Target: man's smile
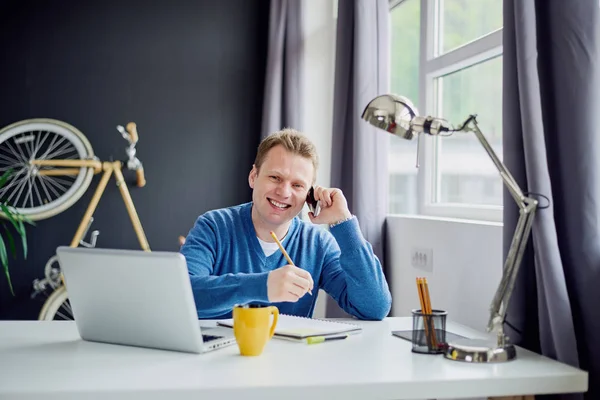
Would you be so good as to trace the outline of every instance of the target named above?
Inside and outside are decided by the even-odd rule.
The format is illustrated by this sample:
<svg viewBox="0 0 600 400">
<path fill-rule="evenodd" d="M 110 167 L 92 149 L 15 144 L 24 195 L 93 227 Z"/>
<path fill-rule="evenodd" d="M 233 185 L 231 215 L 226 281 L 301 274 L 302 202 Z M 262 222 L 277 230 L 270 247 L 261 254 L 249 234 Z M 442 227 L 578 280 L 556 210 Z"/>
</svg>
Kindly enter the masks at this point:
<svg viewBox="0 0 600 400">
<path fill-rule="evenodd" d="M 284 203 L 282 203 L 278 202 L 270 198 L 268 198 L 269 203 L 274 207 L 279 210 L 284 210 L 291 207 L 292 206 Z"/>
</svg>

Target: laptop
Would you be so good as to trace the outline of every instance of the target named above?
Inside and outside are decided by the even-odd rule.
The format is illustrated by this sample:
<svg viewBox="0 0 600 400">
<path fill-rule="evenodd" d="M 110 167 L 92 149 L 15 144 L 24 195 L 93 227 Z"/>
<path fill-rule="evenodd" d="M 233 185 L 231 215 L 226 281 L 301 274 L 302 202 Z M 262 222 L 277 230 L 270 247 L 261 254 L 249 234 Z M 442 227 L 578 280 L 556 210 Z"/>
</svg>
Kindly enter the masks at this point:
<svg viewBox="0 0 600 400">
<path fill-rule="evenodd" d="M 62 246 L 56 249 L 77 328 L 82 340 L 193 353 L 202 353 L 226 347 L 236 343 L 231 329 L 219 327 L 200 327 L 185 259 L 179 252 L 147 252 L 139 250 L 125 250 L 90 248 L 74 248 Z"/>
</svg>

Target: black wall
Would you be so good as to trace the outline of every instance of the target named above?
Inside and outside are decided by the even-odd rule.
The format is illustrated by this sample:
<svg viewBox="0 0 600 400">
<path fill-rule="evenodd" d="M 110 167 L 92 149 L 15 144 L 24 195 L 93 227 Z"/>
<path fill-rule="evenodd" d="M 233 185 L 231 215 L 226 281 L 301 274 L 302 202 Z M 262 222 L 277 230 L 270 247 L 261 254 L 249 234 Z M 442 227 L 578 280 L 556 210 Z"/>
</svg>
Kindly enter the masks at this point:
<svg viewBox="0 0 600 400">
<path fill-rule="evenodd" d="M 268 0 L 118 1 L 16 1 L 0 1 L 0 55 L 0 127 L 25 118 L 45 117 L 66 121 L 81 130 L 89 139 L 96 155 L 102 159 L 125 159 L 125 142 L 114 127 L 136 121 L 140 138 L 137 155 L 144 164 L 148 183 L 145 188 L 129 187 L 152 250 L 178 250 L 177 236 L 187 234 L 200 212 L 251 200 L 247 177 L 258 145 L 268 30 Z M 11 296 L 4 276 L 0 274 L 0 319 L 36 319 L 42 302 L 30 299 L 33 279 L 42 277 L 44 264 L 54 253 L 58 245 L 69 245 L 100 176 L 96 175 L 85 196 L 66 211 L 28 228 L 29 258 L 12 260 L 10 267 L 16 297 Z M 112 180 L 97 210 L 93 229 L 101 230 L 97 247 L 140 249 L 118 190 Z M 132 173 L 124 173 L 131 183 L 135 178 Z"/>
</svg>

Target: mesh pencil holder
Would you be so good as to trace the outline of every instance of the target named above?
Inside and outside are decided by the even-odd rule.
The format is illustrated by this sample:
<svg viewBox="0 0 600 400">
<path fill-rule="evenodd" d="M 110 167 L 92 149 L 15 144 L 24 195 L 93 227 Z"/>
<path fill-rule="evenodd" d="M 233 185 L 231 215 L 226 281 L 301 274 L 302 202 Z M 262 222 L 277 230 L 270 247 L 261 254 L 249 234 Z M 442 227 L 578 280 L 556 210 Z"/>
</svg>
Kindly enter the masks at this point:
<svg viewBox="0 0 600 400">
<path fill-rule="evenodd" d="M 412 352 L 428 354 L 438 354 L 443 353 L 446 345 L 446 322 L 447 312 L 443 310 L 432 310 L 432 314 L 425 314 L 418 310 L 412 310 L 413 319 L 412 338 Z"/>
</svg>

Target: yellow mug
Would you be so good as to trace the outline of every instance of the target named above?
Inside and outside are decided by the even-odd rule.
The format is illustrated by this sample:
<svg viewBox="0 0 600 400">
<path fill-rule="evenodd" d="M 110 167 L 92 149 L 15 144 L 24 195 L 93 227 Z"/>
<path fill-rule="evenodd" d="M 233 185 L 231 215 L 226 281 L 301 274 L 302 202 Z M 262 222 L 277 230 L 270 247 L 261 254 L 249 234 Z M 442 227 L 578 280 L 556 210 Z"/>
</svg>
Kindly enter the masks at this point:
<svg viewBox="0 0 600 400">
<path fill-rule="evenodd" d="M 278 308 L 274 306 L 267 306 L 250 304 L 248 305 L 240 305 L 234 306 L 233 313 L 233 327 L 234 333 L 241 355 L 246 356 L 257 356 L 261 354 L 267 342 L 273 337 L 279 314 Z M 273 319 L 271 323 L 271 315 L 273 315 Z"/>
</svg>

